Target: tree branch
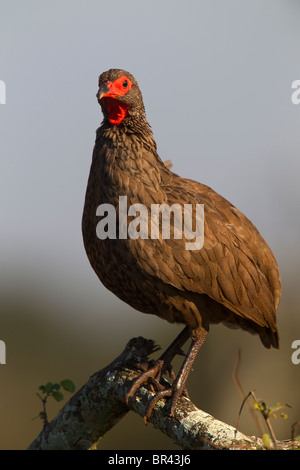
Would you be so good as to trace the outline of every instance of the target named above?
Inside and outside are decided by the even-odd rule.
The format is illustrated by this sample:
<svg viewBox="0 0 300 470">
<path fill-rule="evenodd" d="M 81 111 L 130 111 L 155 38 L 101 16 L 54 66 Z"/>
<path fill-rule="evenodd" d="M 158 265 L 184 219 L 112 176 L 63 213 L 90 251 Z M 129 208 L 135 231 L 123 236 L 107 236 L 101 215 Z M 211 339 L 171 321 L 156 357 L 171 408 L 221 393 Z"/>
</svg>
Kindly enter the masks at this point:
<svg viewBox="0 0 300 470">
<path fill-rule="evenodd" d="M 50 450 L 59 449 L 70 450 L 95 448 L 97 444 L 105 433 L 109 431 L 130 409 L 143 416 L 153 395 L 153 393 L 142 386 L 126 406 L 124 399 L 125 395 L 131 386 L 132 382 L 139 372 L 131 368 L 130 364 L 137 362 L 147 362 L 149 355 L 158 349 L 157 345 L 152 341 L 139 337 L 130 340 L 123 352 L 108 366 L 91 376 L 89 380 L 69 401 L 52 421 L 46 424 L 41 433 L 30 446 L 28 450 Z M 174 443 L 185 449 L 258 449 L 263 447 L 260 439 L 247 437 L 231 426 L 219 421 L 210 415 L 196 408 L 188 398 L 180 397 L 173 418 L 169 417 L 170 405 L 170 400 L 160 400 L 156 405 L 149 420 L 154 426 L 171 438 Z"/>
</svg>

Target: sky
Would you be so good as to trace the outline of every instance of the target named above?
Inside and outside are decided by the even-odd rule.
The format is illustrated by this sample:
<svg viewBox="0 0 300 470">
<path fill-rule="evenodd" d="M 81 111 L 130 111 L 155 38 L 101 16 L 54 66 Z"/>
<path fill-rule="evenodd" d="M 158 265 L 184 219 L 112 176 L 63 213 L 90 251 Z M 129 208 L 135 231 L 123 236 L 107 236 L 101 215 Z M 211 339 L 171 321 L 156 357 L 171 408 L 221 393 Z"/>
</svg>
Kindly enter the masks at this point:
<svg viewBox="0 0 300 470">
<path fill-rule="evenodd" d="M 300 44 L 300 3 L 295 0 L 188 0 L 184 2 L 166 0 L 146 2 L 134 0 L 108 2 L 92 0 L 17 1 L 0 0 L 0 79 L 6 84 L 5 104 L 0 103 L 0 296 L 1 302 L 0 337 L 7 345 L 7 365 L 0 365 L 0 373 L 6 374 L 7 396 L 11 396 L 20 356 L 29 353 L 49 361 L 49 354 L 38 334 L 31 340 L 22 342 L 37 321 L 49 322 L 53 343 L 76 332 L 84 348 L 95 358 L 101 349 L 110 346 L 109 336 L 114 335 L 117 355 L 132 335 L 152 335 L 161 330 L 168 331 L 172 340 L 176 332 L 163 321 L 134 312 L 101 286 L 86 258 L 81 235 L 81 216 L 96 130 L 103 118 L 96 98 L 98 75 L 110 68 L 123 68 L 134 75 L 142 91 L 148 120 L 152 128 L 161 158 L 172 160 L 174 171 L 182 176 L 197 180 L 213 188 L 247 215 L 270 245 L 278 261 L 283 283 L 281 326 L 284 336 L 282 367 L 290 368 L 290 346 L 293 340 L 300 339 L 299 300 L 300 249 L 299 244 L 300 105 L 292 102 L 292 83 L 300 78 L 299 48 Z M 21 436 L 14 441 L 0 435 L 0 447 L 26 446 Z M 300 366 L 290 369 L 291 389 L 299 379 Z M 10 417 L 12 402 L 4 412 Z M 71 365 L 69 354 L 65 363 Z"/>
</svg>

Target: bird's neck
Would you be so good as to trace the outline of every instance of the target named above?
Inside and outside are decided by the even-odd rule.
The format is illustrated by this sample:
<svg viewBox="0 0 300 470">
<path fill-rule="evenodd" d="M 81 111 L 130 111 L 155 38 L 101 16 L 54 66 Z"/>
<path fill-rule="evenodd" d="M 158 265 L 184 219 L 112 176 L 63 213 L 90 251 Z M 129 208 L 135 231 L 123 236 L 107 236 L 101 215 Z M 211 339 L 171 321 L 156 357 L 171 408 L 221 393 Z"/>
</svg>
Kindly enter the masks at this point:
<svg viewBox="0 0 300 470">
<path fill-rule="evenodd" d="M 156 143 L 153 136 L 151 128 L 145 117 L 136 118 L 129 116 L 119 125 L 110 125 L 106 119 L 96 133 L 103 139 L 111 140 L 112 146 L 116 147 L 120 146 L 122 147 L 130 145 L 130 144 L 133 139 L 141 149 L 149 150 L 156 154 Z"/>
<path fill-rule="evenodd" d="M 97 134 L 93 158 L 93 168 L 100 179 L 103 196 L 114 195 L 127 195 L 127 190 L 138 194 L 146 191 L 159 191 L 164 173 L 168 173 L 169 171 L 159 157 L 156 150 L 156 144 L 151 131 L 150 126 L 144 126 L 139 130 L 124 125 L 114 126 L 109 126 L 104 124 L 97 130 Z"/>
</svg>

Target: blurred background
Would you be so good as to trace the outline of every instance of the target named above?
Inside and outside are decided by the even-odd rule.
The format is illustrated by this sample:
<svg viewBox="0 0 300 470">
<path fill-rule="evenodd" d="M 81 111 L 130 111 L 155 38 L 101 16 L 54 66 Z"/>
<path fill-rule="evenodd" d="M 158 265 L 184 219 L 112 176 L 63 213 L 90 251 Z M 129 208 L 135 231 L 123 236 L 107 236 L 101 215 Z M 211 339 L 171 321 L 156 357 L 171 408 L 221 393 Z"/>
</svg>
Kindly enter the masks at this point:
<svg viewBox="0 0 300 470">
<path fill-rule="evenodd" d="M 0 449 L 25 449 L 41 431 L 41 403 L 36 395 L 39 385 L 68 378 L 74 381 L 78 390 L 94 372 L 105 366 L 121 352 L 129 339 L 139 335 L 154 339 L 165 349 L 182 328 L 135 311 L 115 297 L 100 284 L 85 255 L 81 233 L 81 218 L 96 129 L 103 119 L 96 98 L 98 75 L 109 68 L 123 68 L 136 76 L 142 91 L 147 113 L 162 159 L 172 159 L 174 172 L 210 185 L 247 215 L 270 245 L 278 261 L 282 278 L 283 292 L 278 314 L 281 347 L 279 351 L 265 350 L 257 337 L 220 326 L 212 327 L 208 340 L 198 357 L 188 383 L 191 398 L 197 406 L 221 420 L 235 426 L 242 400 L 232 380 L 237 351 L 241 350 L 240 379 L 246 393 L 251 390 L 270 405 L 276 402 L 289 403 L 288 418 L 273 420 L 275 435 L 281 439 L 289 438 L 291 425 L 300 418 L 300 366 L 291 362 L 291 343 L 300 337 L 300 255 L 299 242 L 300 106 L 292 103 L 292 81 L 300 79 L 300 3 L 296 0 L 224 0 L 150 1 L 54 0 L 50 2 L 0 0 L 0 79 L 6 83 L 6 104 L 0 104 L 0 258 L 0 339 L 6 343 L 6 365 L 0 365 Z M 129 414 L 102 439 L 102 449 L 175 449 L 170 440 L 133 413 Z M 247 434 L 259 434 L 246 408 L 240 420 L 240 429 Z M 49 401 L 48 413 L 51 420 L 63 405 Z"/>
</svg>

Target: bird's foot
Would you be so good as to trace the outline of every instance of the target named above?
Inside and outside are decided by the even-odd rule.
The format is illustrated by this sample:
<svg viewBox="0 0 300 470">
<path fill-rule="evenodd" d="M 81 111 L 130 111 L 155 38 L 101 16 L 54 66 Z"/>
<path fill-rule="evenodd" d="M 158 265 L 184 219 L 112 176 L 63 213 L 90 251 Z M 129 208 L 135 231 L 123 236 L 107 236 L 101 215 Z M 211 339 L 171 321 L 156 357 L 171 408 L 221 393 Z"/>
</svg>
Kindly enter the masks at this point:
<svg viewBox="0 0 300 470">
<path fill-rule="evenodd" d="M 125 396 L 125 402 L 128 404 L 129 399 L 132 398 L 139 388 L 146 383 L 150 384 L 151 390 L 156 394 L 149 406 L 144 418 L 145 419 L 149 418 L 153 408 L 158 400 L 166 396 L 170 396 L 170 390 L 172 395 L 172 389 L 169 383 L 161 378 L 165 372 L 168 372 L 170 377 L 174 382 L 176 378 L 171 363 L 176 354 L 184 355 L 181 348 L 186 341 L 190 337 L 190 332 L 187 326 L 178 336 L 169 347 L 161 356 L 160 358 L 149 365 L 149 363 L 138 363 L 134 364 L 136 368 L 140 369 L 142 372 L 140 376 L 136 379 L 130 389 Z M 158 396 L 157 400 L 153 400 Z"/>
<path fill-rule="evenodd" d="M 162 371 L 164 366 L 166 367 L 163 360 L 158 360 L 147 370 L 142 372 L 140 376 L 135 380 L 132 386 L 125 396 L 125 401 L 128 405 L 128 400 L 133 397 L 136 392 L 142 385 L 149 384 L 153 393 L 155 393 L 148 406 L 143 419 L 144 419 L 145 424 L 150 417 L 153 409 L 158 401 L 163 398 L 172 397 L 170 415 L 173 416 L 175 407 L 178 400 L 181 395 L 189 396 L 185 387 L 185 381 L 180 381 L 180 374 L 176 377 L 172 368 L 168 365 L 168 372 L 174 383 L 171 386 L 165 379 L 162 383 Z"/>
<path fill-rule="evenodd" d="M 149 368 L 149 363 L 147 369 L 145 368 L 146 364 L 142 364 L 141 368 L 139 363 L 138 366 L 142 371 L 140 375 L 134 382 L 130 389 L 125 396 L 125 403 L 128 404 L 128 400 L 133 397 L 133 396 L 141 386 L 149 382 L 153 391 L 157 390 L 160 391 L 164 390 L 165 387 L 160 383 L 161 379 L 164 361 L 160 359 L 156 361 Z"/>
<path fill-rule="evenodd" d="M 136 364 L 134 365 L 142 371 L 140 376 L 135 380 L 132 386 L 125 396 L 125 401 L 128 405 L 128 401 L 136 392 L 140 386 L 148 382 L 151 384 L 152 391 L 162 391 L 166 388 L 166 384 L 161 384 L 162 374 L 168 371 L 172 380 L 176 379 L 173 371 L 171 363 L 176 354 L 183 354 L 181 348 L 190 336 L 190 331 L 188 327 L 185 327 L 182 331 L 168 348 L 161 356 L 158 360 L 154 361 L 150 367 L 148 363 Z"/>
<path fill-rule="evenodd" d="M 199 350 L 203 344 L 207 335 L 206 331 L 201 337 L 193 340 L 182 365 L 176 378 L 171 365 L 171 361 L 178 351 L 179 343 L 182 345 L 187 335 L 186 330 L 183 331 L 162 356 L 156 361 L 136 379 L 125 397 L 125 401 L 128 405 L 128 401 L 143 384 L 150 383 L 153 392 L 157 391 L 149 404 L 144 416 L 145 424 L 150 417 L 154 407 L 159 400 L 163 398 L 171 397 L 171 403 L 170 416 L 174 416 L 174 411 L 179 398 L 183 394 L 187 395 L 185 384 L 193 363 Z M 162 374 L 167 371 L 168 371 L 173 381 L 171 387 L 165 380 L 162 384 Z"/>
</svg>

